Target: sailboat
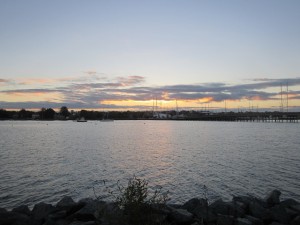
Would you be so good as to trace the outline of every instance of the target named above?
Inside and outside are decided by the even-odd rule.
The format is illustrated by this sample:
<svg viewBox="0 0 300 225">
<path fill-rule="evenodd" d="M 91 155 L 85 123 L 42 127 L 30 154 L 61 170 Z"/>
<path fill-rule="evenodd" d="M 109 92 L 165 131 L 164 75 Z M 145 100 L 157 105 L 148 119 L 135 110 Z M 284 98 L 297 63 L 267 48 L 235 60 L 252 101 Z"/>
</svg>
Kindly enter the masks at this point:
<svg viewBox="0 0 300 225">
<path fill-rule="evenodd" d="M 108 116 L 108 112 L 105 112 L 102 120 L 99 121 L 104 122 L 113 122 L 114 120 L 113 119 L 109 119 Z"/>
<path fill-rule="evenodd" d="M 81 119 L 77 119 L 77 122 L 87 122 L 87 120 L 83 117 L 79 118 Z"/>
</svg>

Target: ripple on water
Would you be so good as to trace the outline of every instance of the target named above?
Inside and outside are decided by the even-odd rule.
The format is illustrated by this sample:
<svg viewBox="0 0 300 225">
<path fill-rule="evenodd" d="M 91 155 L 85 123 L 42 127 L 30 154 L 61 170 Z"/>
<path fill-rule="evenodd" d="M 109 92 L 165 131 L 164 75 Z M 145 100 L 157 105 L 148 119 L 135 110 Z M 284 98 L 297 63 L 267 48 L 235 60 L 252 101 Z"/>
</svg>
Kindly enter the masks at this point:
<svg viewBox="0 0 300 225">
<path fill-rule="evenodd" d="M 41 201 L 55 203 L 65 195 L 69 195 L 76 199 L 87 197 L 94 197 L 93 187 L 102 195 L 103 181 L 105 179 L 109 188 L 116 188 L 118 179 L 125 186 L 128 179 L 134 174 L 147 180 L 152 191 L 155 187 L 162 186 L 164 190 L 169 190 L 173 203 L 181 203 L 193 197 L 202 197 L 206 195 L 211 201 L 219 197 L 230 199 L 232 195 L 243 194 L 251 194 L 257 196 L 261 196 L 275 187 L 283 191 L 283 197 L 300 199 L 299 187 L 300 183 L 299 167 L 300 163 L 300 141 L 298 137 L 299 124 L 226 123 L 218 122 L 148 121 L 116 121 L 112 123 L 106 124 L 95 121 L 82 124 L 67 121 L 59 122 L 21 121 L 15 122 L 1 121 L 0 126 L 1 133 L 0 148 L 0 207 L 10 208 L 22 204 L 27 204 L 31 206 Z"/>
</svg>

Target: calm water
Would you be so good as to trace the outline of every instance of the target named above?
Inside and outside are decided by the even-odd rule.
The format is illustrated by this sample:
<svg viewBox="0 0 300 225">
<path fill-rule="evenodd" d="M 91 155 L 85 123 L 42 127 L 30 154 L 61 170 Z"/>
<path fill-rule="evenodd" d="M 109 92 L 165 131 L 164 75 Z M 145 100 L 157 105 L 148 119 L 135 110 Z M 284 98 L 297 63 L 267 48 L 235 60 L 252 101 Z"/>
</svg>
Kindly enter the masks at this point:
<svg viewBox="0 0 300 225">
<path fill-rule="evenodd" d="M 55 203 L 65 195 L 71 196 L 77 200 L 84 197 L 94 197 L 93 186 L 98 195 L 104 194 L 102 180 L 106 180 L 106 184 L 113 186 L 119 180 L 123 182 L 134 174 L 147 180 L 151 188 L 161 185 L 164 190 L 170 190 L 171 203 L 181 203 L 193 197 L 203 197 L 203 185 L 207 186 L 209 199 L 213 200 L 219 196 L 229 200 L 233 195 L 242 194 L 252 194 L 256 196 L 263 196 L 269 191 L 276 188 L 283 192 L 283 198 L 291 197 L 300 200 L 300 140 L 299 135 L 300 123 L 269 123 L 213 122 L 159 121 L 117 121 L 109 123 L 103 123 L 98 121 L 83 123 L 68 121 L 42 122 L 35 121 L 1 121 L 0 129 L 0 207 L 11 208 L 21 204 L 27 204 L 31 206 L 40 201 Z"/>
</svg>

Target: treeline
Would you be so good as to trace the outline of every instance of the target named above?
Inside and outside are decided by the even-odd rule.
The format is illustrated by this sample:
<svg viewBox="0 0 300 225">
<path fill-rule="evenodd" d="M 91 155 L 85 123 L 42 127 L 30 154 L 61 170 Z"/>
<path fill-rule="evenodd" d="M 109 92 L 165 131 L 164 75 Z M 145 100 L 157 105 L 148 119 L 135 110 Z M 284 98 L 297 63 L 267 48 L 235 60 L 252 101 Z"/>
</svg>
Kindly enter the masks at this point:
<svg viewBox="0 0 300 225">
<path fill-rule="evenodd" d="M 134 119 L 138 119 L 142 118 L 146 119 L 152 117 L 152 113 L 148 112 L 143 112 L 123 111 L 125 112 L 118 111 L 102 112 L 104 111 L 82 110 L 78 111 L 70 110 L 65 106 L 63 106 L 57 111 L 51 108 L 43 108 L 37 112 L 24 109 L 17 111 L 9 111 L 4 109 L 0 109 L 0 120 L 75 120 L 79 118 L 83 117 L 88 120 L 100 120 L 106 118 L 119 120 Z"/>
</svg>

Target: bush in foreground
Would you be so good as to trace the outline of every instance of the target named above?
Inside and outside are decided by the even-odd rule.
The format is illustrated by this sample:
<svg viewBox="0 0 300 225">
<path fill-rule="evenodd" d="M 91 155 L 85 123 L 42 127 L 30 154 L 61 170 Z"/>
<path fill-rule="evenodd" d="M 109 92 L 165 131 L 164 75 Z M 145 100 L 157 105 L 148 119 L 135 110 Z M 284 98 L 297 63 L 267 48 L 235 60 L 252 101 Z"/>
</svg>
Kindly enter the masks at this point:
<svg viewBox="0 0 300 225">
<path fill-rule="evenodd" d="M 128 182 L 127 186 L 125 187 L 117 183 L 117 195 L 113 190 L 108 192 L 115 198 L 115 202 L 118 209 L 111 212 L 115 215 L 113 216 L 106 213 L 105 217 L 109 220 L 118 220 L 124 224 L 137 225 L 143 224 L 146 225 L 163 224 L 161 216 L 158 212 L 165 206 L 168 199 L 168 193 L 162 193 L 160 187 L 153 192 L 150 191 L 148 187 L 148 182 L 144 179 L 137 178 L 136 176 L 133 176 Z M 108 210 L 101 209 L 99 217 L 103 217 L 103 212 Z M 119 209 L 119 213 L 115 212 Z"/>
</svg>

